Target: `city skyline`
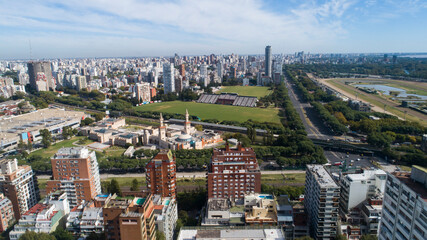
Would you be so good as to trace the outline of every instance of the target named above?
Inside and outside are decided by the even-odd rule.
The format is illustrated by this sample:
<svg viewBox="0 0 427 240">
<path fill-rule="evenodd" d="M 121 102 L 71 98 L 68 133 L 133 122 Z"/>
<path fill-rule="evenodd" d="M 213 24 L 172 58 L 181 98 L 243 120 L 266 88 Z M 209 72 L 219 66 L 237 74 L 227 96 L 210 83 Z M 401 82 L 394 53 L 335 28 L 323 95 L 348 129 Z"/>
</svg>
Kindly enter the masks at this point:
<svg viewBox="0 0 427 240">
<path fill-rule="evenodd" d="M 18 1 L 10 2 L 0 1 L 0 28 L 3 33 L 0 37 L 0 59 L 29 59 L 93 57 L 169 56 L 176 52 L 181 55 L 226 54 L 230 53 L 245 54 L 262 54 L 262 49 L 267 45 L 275 46 L 273 53 L 292 53 L 300 51 L 319 53 L 339 53 L 422 52 L 427 51 L 423 41 L 427 36 L 427 31 L 420 31 L 427 22 L 425 15 L 427 8 L 427 2 L 413 0 L 409 1 L 339 0 L 312 1 L 302 3 L 293 0 L 285 1 L 270 0 L 226 1 L 196 1 L 188 0 L 166 1 L 95 1 L 86 2 L 70 1 L 62 3 L 55 1 Z"/>
</svg>

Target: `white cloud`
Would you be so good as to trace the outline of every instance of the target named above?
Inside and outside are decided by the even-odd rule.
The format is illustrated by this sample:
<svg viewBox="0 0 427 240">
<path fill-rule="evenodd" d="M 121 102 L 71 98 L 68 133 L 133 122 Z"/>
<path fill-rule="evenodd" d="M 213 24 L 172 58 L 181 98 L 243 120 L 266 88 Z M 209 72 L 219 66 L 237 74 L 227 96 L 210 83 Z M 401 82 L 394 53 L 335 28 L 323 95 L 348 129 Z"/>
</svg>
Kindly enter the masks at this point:
<svg viewBox="0 0 427 240">
<path fill-rule="evenodd" d="M 348 34 L 345 20 L 349 11 L 357 4 L 357 0 L 328 0 L 321 2 L 313 0 L 292 2 L 293 9 L 286 7 L 281 11 L 268 11 L 262 0 L 177 0 L 171 1 L 157 0 L 79 0 L 57 1 L 52 0 L 24 1 L 8 1 L 0 0 L 0 27 L 11 29 L 11 34 L 2 36 L 2 40 L 21 38 L 33 38 L 59 49 L 62 56 L 66 56 L 68 52 L 74 54 L 80 50 L 85 57 L 89 51 L 97 56 L 116 54 L 129 56 L 135 53 L 147 55 L 163 55 L 177 53 L 188 54 L 229 53 L 261 53 L 265 45 L 270 44 L 275 52 L 291 52 L 299 50 L 314 51 L 331 51 L 336 43 L 346 38 Z M 363 7 L 377 5 L 375 0 L 363 1 Z M 0 52 L 13 52 L 2 44 Z M 411 0 L 414 6 L 422 6 L 422 1 Z M 96 54 L 94 48 L 101 52 Z"/>
</svg>

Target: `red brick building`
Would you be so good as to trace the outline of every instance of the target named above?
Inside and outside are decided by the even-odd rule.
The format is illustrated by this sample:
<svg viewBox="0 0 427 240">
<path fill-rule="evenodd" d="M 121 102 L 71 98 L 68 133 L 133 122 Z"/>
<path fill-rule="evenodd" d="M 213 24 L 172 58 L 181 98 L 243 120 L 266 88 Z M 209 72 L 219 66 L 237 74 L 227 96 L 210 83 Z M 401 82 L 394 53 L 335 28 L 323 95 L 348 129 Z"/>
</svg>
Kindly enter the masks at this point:
<svg viewBox="0 0 427 240">
<path fill-rule="evenodd" d="M 147 173 L 146 174 L 147 186 L 150 190 L 152 194 L 158 194 L 164 197 L 169 197 L 176 198 L 176 165 L 175 158 L 170 150 L 162 150 L 147 164 L 146 169 Z"/>
<path fill-rule="evenodd" d="M 97 159 L 94 151 L 90 151 L 86 148 L 78 147 L 72 148 L 61 148 L 51 159 L 53 181 L 52 179 L 47 182 L 46 190 L 47 194 L 58 190 L 62 190 L 66 192 L 69 201 L 70 207 L 74 207 L 78 205 L 83 201 L 88 202 L 96 196 L 101 193 L 100 179 L 99 174 Z"/>
<path fill-rule="evenodd" d="M 260 193 L 261 189 L 261 173 L 257 161 L 255 151 L 251 148 L 244 148 L 239 144 L 236 149 L 230 149 L 228 143 L 225 149 L 214 149 L 208 173 L 208 197 L 211 198 L 233 198 L 231 199 L 243 198 L 245 194 L 256 193 Z"/>
</svg>

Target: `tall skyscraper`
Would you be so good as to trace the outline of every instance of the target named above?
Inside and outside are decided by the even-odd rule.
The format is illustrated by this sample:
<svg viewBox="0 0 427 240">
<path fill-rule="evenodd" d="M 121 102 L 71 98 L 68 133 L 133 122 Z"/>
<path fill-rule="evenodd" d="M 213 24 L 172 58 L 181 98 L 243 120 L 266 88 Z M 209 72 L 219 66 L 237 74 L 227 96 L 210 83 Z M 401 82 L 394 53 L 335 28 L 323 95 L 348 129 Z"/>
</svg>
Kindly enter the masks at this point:
<svg viewBox="0 0 427 240">
<path fill-rule="evenodd" d="M 62 148 L 51 158 L 52 172 L 53 180 L 47 181 L 46 192 L 49 193 L 59 190 L 63 190 L 67 195 L 69 202 L 71 208 L 76 206 L 83 201 L 89 201 L 97 195 L 101 193 L 101 188 L 98 164 L 95 153 L 94 151 L 90 151 L 85 147 L 72 147 L 68 148 Z"/>
<path fill-rule="evenodd" d="M 36 204 L 37 204 L 39 197 L 39 192 L 36 179 L 34 174 L 30 166 L 24 165 L 19 167 L 16 159 L 2 159 L 0 162 L 0 192 L 3 192 L 5 196 L 12 202 L 15 219 L 20 219 L 22 213 L 23 214 Z"/>
<path fill-rule="evenodd" d="M 265 51 L 265 75 L 271 78 L 272 76 L 272 65 L 271 50 L 271 46 L 266 46 Z"/>
<path fill-rule="evenodd" d="M 170 150 L 162 150 L 147 164 L 146 168 L 147 174 L 146 172 L 147 187 L 151 190 L 151 194 L 158 194 L 163 197 L 167 197 L 176 198 L 176 166 L 175 159 Z"/>
<path fill-rule="evenodd" d="M 40 61 L 36 62 L 28 62 L 27 67 L 28 65 L 28 70 L 30 85 L 32 89 L 38 89 L 37 84 L 38 73 L 43 73 L 46 78 L 47 86 L 47 90 L 48 92 L 49 88 L 54 89 L 56 88 L 55 83 L 52 74 L 51 63 L 47 61 Z"/>
<path fill-rule="evenodd" d="M 254 150 L 251 148 L 244 148 L 239 144 L 236 149 L 230 149 L 228 143 L 227 144 L 225 149 L 214 149 L 207 177 L 208 179 L 208 198 L 225 198 L 238 199 L 243 198 L 245 194 L 256 193 L 260 193 L 261 189 L 261 174 Z"/>
<path fill-rule="evenodd" d="M 387 176 L 385 192 L 381 219 L 380 223 L 379 240 L 404 239 L 418 240 L 427 239 L 427 169 L 425 168 L 413 165 L 411 173 L 401 172 L 388 173 Z"/>
<path fill-rule="evenodd" d="M 202 83 L 204 87 L 207 87 L 209 83 L 208 73 L 207 66 L 204 62 L 203 65 L 202 63 L 200 67 L 200 71 L 201 85 Z"/>
<path fill-rule="evenodd" d="M 339 206 L 340 189 L 329 174 L 322 165 L 307 165 L 306 175 L 304 204 L 308 215 L 308 219 L 307 221 L 310 227 L 310 235 L 316 239 L 331 240 L 337 236 L 338 204 Z"/>
<path fill-rule="evenodd" d="M 171 92 L 175 92 L 175 82 L 174 71 L 175 73 L 174 65 L 171 63 L 164 63 L 163 66 L 163 74 L 164 92 L 166 94 Z"/>
<path fill-rule="evenodd" d="M 223 75 L 223 67 L 222 62 L 220 59 L 217 64 L 217 74 L 220 80 L 219 80 L 220 82 L 218 83 L 222 83 Z"/>
</svg>

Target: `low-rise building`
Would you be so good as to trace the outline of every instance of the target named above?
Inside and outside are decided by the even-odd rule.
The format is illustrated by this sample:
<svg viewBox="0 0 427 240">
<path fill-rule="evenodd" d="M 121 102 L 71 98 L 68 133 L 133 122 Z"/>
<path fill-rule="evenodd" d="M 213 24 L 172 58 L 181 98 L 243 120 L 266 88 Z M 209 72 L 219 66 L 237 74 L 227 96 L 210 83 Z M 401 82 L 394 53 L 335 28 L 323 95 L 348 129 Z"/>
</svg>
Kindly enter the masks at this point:
<svg viewBox="0 0 427 240">
<path fill-rule="evenodd" d="M 293 209 L 291 204 L 287 195 L 276 196 L 277 221 L 278 226 L 282 227 L 286 239 L 293 239 L 294 237 L 294 228 L 293 213 Z"/>
<path fill-rule="evenodd" d="M 72 232 L 74 236 L 79 237 L 85 237 L 89 236 L 93 232 L 99 234 L 103 233 L 104 229 L 104 224 L 103 220 L 102 207 L 95 207 L 95 203 L 91 201 L 92 202 L 83 203 L 73 208 L 67 218 L 66 227 L 67 231 Z"/>
<path fill-rule="evenodd" d="M 205 216 L 202 222 L 202 226 L 243 226 L 245 223 L 245 214 L 244 205 L 240 204 L 240 205 L 233 202 L 229 199 L 221 198 L 212 198 L 208 199 Z"/>
<path fill-rule="evenodd" d="M 177 240 L 210 240 L 214 239 L 229 240 L 239 240 L 243 239 L 260 240 L 285 240 L 285 237 L 281 229 L 281 228 L 270 227 L 260 228 L 249 227 L 245 228 L 229 227 L 216 228 L 202 227 L 201 228 L 195 227 L 182 227 L 178 235 Z"/>
<path fill-rule="evenodd" d="M 46 197 L 42 203 L 38 203 L 21 216 L 18 222 L 14 227 L 14 228 L 9 234 L 10 240 L 16 240 L 27 231 L 33 231 L 37 233 L 51 233 L 56 230 L 62 219 L 70 212 L 69 207 L 67 196 L 64 192 L 55 192 Z"/>
<path fill-rule="evenodd" d="M 245 217 L 245 221 L 246 225 L 277 225 L 277 209 L 276 202 L 273 195 L 265 194 L 251 194 L 245 196 L 244 199 Z"/>
</svg>

